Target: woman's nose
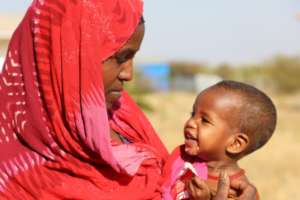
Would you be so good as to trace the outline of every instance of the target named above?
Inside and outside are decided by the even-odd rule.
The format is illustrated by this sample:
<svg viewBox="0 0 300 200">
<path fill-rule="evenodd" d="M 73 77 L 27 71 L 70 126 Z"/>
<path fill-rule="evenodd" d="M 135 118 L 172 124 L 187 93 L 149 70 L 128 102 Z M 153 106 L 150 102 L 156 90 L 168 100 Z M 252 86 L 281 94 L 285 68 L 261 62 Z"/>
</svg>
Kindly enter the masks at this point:
<svg viewBox="0 0 300 200">
<path fill-rule="evenodd" d="M 122 64 L 122 66 L 123 64 L 122 69 L 119 75 L 119 79 L 123 81 L 131 81 L 133 77 L 133 60 L 131 60 L 127 61 L 128 62 Z"/>
</svg>

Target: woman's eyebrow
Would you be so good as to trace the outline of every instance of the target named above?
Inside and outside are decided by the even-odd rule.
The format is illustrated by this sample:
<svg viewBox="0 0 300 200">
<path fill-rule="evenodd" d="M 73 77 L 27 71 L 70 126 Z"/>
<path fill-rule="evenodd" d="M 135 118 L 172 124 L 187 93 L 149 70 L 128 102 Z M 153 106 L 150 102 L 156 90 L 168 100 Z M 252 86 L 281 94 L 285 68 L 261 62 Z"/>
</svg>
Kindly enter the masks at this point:
<svg viewBox="0 0 300 200">
<path fill-rule="evenodd" d="M 139 52 L 139 49 L 135 49 L 128 47 L 129 48 L 120 49 L 120 51 L 116 52 L 116 55 L 122 54 L 133 53 L 135 54 L 138 50 Z"/>
<path fill-rule="evenodd" d="M 123 49 L 117 52 L 116 55 L 124 54 L 135 53 L 136 51 L 130 48 L 125 48 L 127 49 Z"/>
</svg>

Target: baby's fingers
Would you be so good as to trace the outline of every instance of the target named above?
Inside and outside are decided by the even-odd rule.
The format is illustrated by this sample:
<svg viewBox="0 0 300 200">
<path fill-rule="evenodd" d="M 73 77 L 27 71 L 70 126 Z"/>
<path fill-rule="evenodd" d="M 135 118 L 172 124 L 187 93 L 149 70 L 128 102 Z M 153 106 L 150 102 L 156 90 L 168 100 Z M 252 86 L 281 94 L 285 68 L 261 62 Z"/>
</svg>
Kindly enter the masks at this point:
<svg viewBox="0 0 300 200">
<path fill-rule="evenodd" d="M 205 182 L 201 179 L 197 177 L 193 177 L 190 181 L 187 182 L 186 187 L 188 192 L 190 196 L 190 199 L 195 200 L 209 200 L 210 198 L 210 192 L 208 187 Z"/>
</svg>

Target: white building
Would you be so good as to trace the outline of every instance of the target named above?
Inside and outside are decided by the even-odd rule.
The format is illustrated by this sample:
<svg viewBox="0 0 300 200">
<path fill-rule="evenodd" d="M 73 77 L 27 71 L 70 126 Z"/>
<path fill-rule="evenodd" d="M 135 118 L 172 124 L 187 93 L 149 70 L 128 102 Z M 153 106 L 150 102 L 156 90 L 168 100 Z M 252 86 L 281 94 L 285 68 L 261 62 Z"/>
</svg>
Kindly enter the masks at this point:
<svg viewBox="0 0 300 200">
<path fill-rule="evenodd" d="M 195 89 L 198 93 L 211 86 L 223 80 L 222 79 L 222 78 L 216 75 L 210 74 L 198 74 L 194 76 L 195 85 Z"/>
</svg>

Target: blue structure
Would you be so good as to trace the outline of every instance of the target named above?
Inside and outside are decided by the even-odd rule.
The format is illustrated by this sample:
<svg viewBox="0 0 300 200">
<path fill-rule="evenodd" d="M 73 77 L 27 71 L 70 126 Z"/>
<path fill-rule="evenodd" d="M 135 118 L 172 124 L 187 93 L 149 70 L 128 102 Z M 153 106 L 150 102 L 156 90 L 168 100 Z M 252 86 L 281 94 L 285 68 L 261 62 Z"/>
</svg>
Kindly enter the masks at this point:
<svg viewBox="0 0 300 200">
<path fill-rule="evenodd" d="M 169 80 L 170 72 L 170 68 L 169 64 L 165 63 L 148 63 L 150 64 L 145 64 L 139 65 L 138 70 L 140 74 L 142 79 L 146 79 L 151 85 L 151 89 L 152 88 L 157 91 L 168 91 L 170 87 Z"/>
</svg>

